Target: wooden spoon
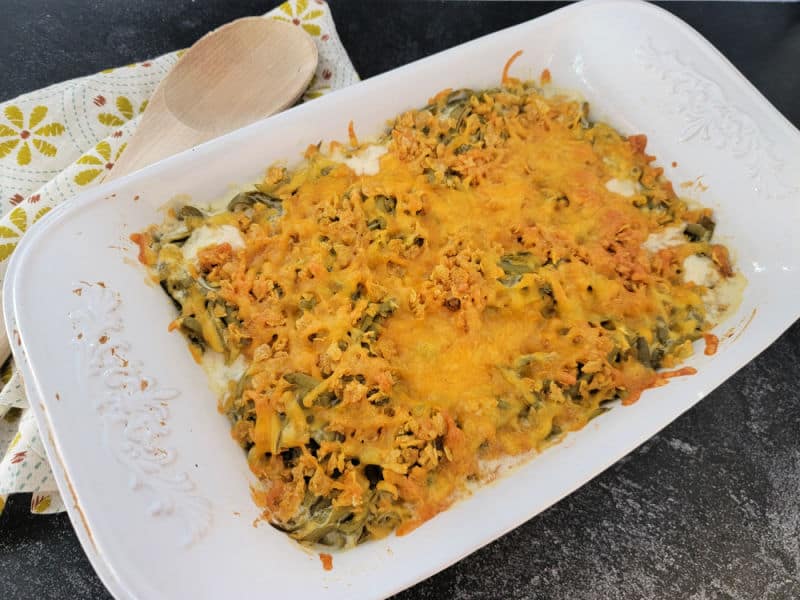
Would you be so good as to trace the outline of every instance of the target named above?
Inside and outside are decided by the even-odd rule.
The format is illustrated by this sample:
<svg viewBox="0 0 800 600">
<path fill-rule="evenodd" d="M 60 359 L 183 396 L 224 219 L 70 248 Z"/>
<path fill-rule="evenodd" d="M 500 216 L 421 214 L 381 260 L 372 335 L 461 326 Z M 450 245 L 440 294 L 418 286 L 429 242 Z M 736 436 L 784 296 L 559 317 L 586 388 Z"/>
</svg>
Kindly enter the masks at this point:
<svg viewBox="0 0 800 600">
<path fill-rule="evenodd" d="M 123 176 L 169 156 L 278 112 L 294 103 L 306 89 L 316 69 L 318 58 L 317 46 L 306 32 L 292 24 L 261 17 L 248 17 L 231 22 L 205 35 L 190 48 L 158 86 L 149 102 L 138 127 L 118 161 L 107 176 L 106 181 Z"/>
</svg>

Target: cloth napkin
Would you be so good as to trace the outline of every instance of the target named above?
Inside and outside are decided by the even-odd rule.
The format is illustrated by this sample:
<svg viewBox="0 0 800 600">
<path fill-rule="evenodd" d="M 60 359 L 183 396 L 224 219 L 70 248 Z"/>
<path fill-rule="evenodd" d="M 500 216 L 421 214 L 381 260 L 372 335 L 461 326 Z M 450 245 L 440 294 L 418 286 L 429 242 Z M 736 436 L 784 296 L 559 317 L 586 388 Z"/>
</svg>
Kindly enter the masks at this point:
<svg viewBox="0 0 800 600">
<path fill-rule="evenodd" d="M 100 184 L 125 148 L 126 142 L 136 129 L 149 98 L 160 81 L 179 60 L 184 51 L 180 50 L 154 59 L 104 71 L 98 74 L 53 85 L 0 104 L 0 287 L 3 281 L 9 258 L 25 232 L 54 206 L 71 198 L 85 189 Z M 10 358 L 0 369 L 0 485 L 0 513 L 9 493 L 32 492 L 31 511 L 35 513 L 63 512 L 64 506 L 49 467 L 33 414 L 29 411 L 21 376 Z M 329 7 L 321 0 L 289 0 L 263 16 L 289 22 L 304 29 L 315 40 L 319 53 L 319 65 L 302 101 L 307 101 L 356 82 L 359 78 L 338 37 Z"/>
</svg>

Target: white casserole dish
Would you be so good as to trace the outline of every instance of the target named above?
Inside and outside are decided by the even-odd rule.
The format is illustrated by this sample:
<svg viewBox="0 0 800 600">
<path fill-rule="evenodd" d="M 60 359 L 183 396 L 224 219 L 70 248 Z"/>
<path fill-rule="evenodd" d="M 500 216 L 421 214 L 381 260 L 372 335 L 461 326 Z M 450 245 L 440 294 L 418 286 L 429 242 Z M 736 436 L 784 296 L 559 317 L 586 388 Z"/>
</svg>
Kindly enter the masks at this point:
<svg viewBox="0 0 800 600">
<path fill-rule="evenodd" d="M 652 5 L 624 0 L 599 0 L 577 4 L 387 73 L 220 138 L 108 185 L 93 189 L 53 211 L 27 234 L 13 256 L 4 288 L 4 315 L 50 461 L 82 545 L 104 583 L 117 598 L 219 598 L 240 595 L 347 598 L 387 596 L 429 576 L 527 520 L 589 480 L 687 410 L 766 347 L 800 315 L 800 243 L 794 234 L 800 225 L 800 134 L 708 42 L 679 20 Z M 698 355 L 688 362 L 700 372 L 646 392 L 636 405 L 612 410 L 556 446 L 402 538 L 392 537 L 333 555 L 333 571 L 324 571 L 317 556 L 265 524 L 252 526 L 258 512 L 249 495 L 249 470 L 199 366 L 192 361 L 181 336 L 166 331 L 174 309 L 163 291 L 146 283 L 128 235 L 162 219 L 157 208 L 179 193 L 202 205 L 226 193 L 231 185 L 256 181 L 268 164 L 280 158 L 294 163 L 310 142 L 345 138 L 350 118 L 362 138 L 378 133 L 387 118 L 421 104 L 444 87 L 494 87 L 507 58 L 518 49 L 525 51 L 511 69 L 514 76 L 531 79 L 548 67 L 557 86 L 581 92 L 593 105 L 592 117 L 607 120 L 625 133 L 648 133 L 649 147 L 674 183 L 703 177 L 702 201 L 716 209 L 718 230 L 749 282 L 739 311 L 717 329 L 722 342 L 716 356 Z"/>
</svg>

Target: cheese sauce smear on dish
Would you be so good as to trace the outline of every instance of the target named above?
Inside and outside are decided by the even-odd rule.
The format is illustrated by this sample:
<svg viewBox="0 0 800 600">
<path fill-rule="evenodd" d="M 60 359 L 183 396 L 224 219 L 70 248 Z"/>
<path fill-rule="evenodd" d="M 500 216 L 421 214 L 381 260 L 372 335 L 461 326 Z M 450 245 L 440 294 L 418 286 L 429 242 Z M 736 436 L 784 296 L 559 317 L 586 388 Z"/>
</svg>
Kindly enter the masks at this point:
<svg viewBox="0 0 800 600">
<path fill-rule="evenodd" d="M 643 391 L 694 370 L 677 366 L 693 352 L 692 345 L 735 308 L 745 280 L 733 270 L 727 247 L 714 243 L 713 211 L 681 201 L 647 152 L 645 136 L 623 136 L 606 124 L 590 122 L 586 103 L 509 78 L 498 89 L 443 91 L 424 108 L 401 114 L 378 142 L 359 145 L 351 131 L 350 145 L 311 146 L 298 169 L 272 167 L 254 189 L 240 193 L 220 212 L 187 205 L 173 212 L 164 223 L 136 236 L 143 260 L 180 309 L 171 327 L 185 333 L 195 358 L 203 364 L 260 485 L 254 495 L 272 524 L 302 542 L 347 547 L 397 531 L 404 534 L 449 506 L 493 461 L 540 450 L 604 412 L 611 402 L 633 403 Z"/>
</svg>

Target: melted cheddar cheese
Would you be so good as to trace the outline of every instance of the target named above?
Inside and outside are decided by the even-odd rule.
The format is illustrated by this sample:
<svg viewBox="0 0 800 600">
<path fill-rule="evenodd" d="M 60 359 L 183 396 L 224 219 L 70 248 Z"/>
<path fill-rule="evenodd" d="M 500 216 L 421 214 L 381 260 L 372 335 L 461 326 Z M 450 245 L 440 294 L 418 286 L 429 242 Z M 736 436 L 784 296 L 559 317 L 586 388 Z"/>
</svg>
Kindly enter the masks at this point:
<svg viewBox="0 0 800 600">
<path fill-rule="evenodd" d="M 710 288 L 736 278 L 725 247 L 711 242 L 714 226 L 710 209 L 687 207 L 645 151 L 645 136 L 623 136 L 606 124 L 589 122 L 586 104 L 508 78 L 501 89 L 444 91 L 423 108 L 402 113 L 379 142 L 358 146 L 352 130 L 350 146 L 309 147 L 304 164 L 293 170 L 273 166 L 253 191 L 240 193 L 224 212 L 212 213 L 187 206 L 139 237 L 142 258 L 180 308 L 172 327 L 185 332 L 199 361 L 227 365 L 219 405 L 233 422 L 233 437 L 246 449 L 251 469 L 262 484 L 255 494 L 269 521 L 301 541 L 343 546 L 410 530 L 449 506 L 470 481 L 482 478 L 482 462 L 539 450 L 603 412 L 611 401 L 634 402 L 642 391 L 691 370 L 665 372 L 692 354 L 692 344 L 714 325 L 708 314 L 720 315 L 728 306 L 707 306 Z M 696 272 L 699 260 L 712 274 L 685 278 L 686 265 Z"/>
</svg>

